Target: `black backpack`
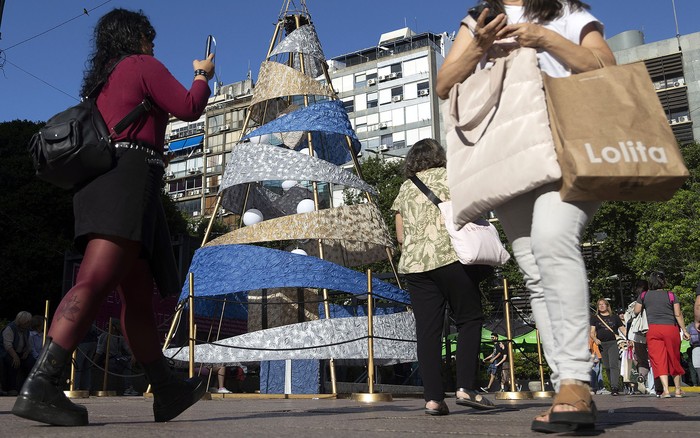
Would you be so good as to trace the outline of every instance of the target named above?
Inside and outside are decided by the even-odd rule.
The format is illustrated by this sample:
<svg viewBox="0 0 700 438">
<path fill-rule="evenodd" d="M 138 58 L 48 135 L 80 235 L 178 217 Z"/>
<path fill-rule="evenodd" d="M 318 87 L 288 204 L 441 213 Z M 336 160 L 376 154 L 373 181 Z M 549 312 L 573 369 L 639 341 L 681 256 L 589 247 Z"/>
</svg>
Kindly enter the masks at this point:
<svg viewBox="0 0 700 438">
<path fill-rule="evenodd" d="M 102 82 L 80 103 L 51 117 L 40 131 L 33 135 L 28 145 L 28 150 L 32 158 L 37 177 L 62 188 L 73 189 L 81 186 L 114 167 L 114 149 L 111 143 L 112 134 L 119 134 L 143 114 L 151 110 L 152 104 L 147 97 L 116 125 L 110 133 L 97 107 L 96 99 L 104 82 Z M 119 63 L 121 58 L 110 71 Z"/>
</svg>

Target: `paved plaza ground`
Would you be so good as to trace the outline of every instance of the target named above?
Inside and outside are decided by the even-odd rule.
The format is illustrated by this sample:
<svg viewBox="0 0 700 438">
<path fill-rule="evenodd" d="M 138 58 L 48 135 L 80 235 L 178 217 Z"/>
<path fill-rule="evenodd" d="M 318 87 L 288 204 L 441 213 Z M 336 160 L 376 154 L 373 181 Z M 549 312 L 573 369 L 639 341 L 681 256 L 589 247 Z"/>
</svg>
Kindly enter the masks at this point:
<svg viewBox="0 0 700 438">
<path fill-rule="evenodd" d="M 531 419 L 550 405 L 551 399 L 509 401 L 495 400 L 500 409 L 486 412 L 458 406 L 451 397 L 447 399 L 452 414 L 441 418 L 424 415 L 422 398 L 396 397 L 390 402 L 363 403 L 347 398 L 269 398 L 252 394 L 221 397 L 201 401 L 175 420 L 168 423 L 153 423 L 152 399 L 143 397 L 93 397 L 75 400 L 88 407 L 90 418 L 90 426 L 68 428 L 47 426 L 21 419 L 10 414 L 15 397 L 0 397 L 0 434 L 5 437 L 99 437 L 103 438 L 240 436 L 245 437 L 341 437 L 480 436 L 543 436 L 529 431 Z M 700 393 L 688 391 L 685 398 L 660 399 L 650 396 L 620 396 L 600 395 L 594 396 L 600 412 L 598 429 L 587 434 L 631 438 L 700 437 Z"/>
</svg>

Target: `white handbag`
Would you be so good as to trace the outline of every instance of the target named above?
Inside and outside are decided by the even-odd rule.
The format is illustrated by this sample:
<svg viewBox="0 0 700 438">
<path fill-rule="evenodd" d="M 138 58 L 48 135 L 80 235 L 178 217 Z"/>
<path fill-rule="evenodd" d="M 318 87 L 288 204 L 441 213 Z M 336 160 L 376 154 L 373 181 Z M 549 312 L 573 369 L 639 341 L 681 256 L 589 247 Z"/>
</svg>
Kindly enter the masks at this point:
<svg viewBox="0 0 700 438">
<path fill-rule="evenodd" d="M 511 256 L 505 249 L 501 241 L 497 230 L 491 223 L 484 219 L 478 219 L 468 223 L 458 230 L 453 222 L 452 207 L 452 201 L 442 201 L 416 176 L 409 178 L 440 210 L 454 249 L 461 263 L 468 265 L 485 265 L 496 266 L 505 264 Z"/>
<path fill-rule="evenodd" d="M 538 67 L 535 48 L 521 48 L 515 50 L 506 57 L 497 59 L 491 68 L 478 71 L 470 76 L 463 82 L 454 85 L 447 100 L 442 104 L 445 117 L 448 185 L 454 205 L 455 221 L 458 227 L 495 209 L 512 198 L 545 184 L 559 180 L 561 175 L 550 128 L 541 73 Z"/>
</svg>

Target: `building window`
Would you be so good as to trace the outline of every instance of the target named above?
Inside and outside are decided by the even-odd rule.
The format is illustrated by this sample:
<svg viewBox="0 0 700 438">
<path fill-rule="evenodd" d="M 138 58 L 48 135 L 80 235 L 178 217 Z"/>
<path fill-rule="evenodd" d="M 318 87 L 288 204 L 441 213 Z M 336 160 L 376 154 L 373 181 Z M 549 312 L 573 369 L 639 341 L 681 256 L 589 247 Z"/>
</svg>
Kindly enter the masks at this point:
<svg viewBox="0 0 700 438">
<path fill-rule="evenodd" d="M 391 101 L 394 102 L 398 102 L 402 100 L 403 100 L 404 91 L 403 86 L 399 86 L 397 87 L 393 87 L 391 90 Z"/>
<path fill-rule="evenodd" d="M 429 71 L 429 65 L 428 58 L 429 57 L 425 56 L 420 58 L 407 61 L 404 62 L 403 67 L 403 76 L 408 77 L 419 74 L 427 74 Z"/>
<path fill-rule="evenodd" d="M 225 124 L 224 114 L 219 114 L 219 115 L 208 117 L 208 134 L 211 135 L 220 132 L 220 128 L 224 126 Z"/>
<path fill-rule="evenodd" d="M 381 141 L 380 141 L 382 146 L 385 146 L 390 149 L 393 148 L 393 136 L 392 134 L 388 134 L 386 135 L 382 135 L 381 137 Z"/>
<path fill-rule="evenodd" d="M 223 148 L 224 138 L 225 134 L 223 133 L 218 135 L 214 135 L 207 138 L 207 148 L 210 150 L 209 153 L 214 154 L 219 154 L 223 152 Z"/>
<path fill-rule="evenodd" d="M 430 104 L 429 102 L 425 102 L 418 105 L 418 119 L 421 121 L 431 120 Z"/>
<path fill-rule="evenodd" d="M 363 111 L 367 109 L 367 95 L 365 94 L 360 94 L 355 96 L 355 110 L 356 112 Z"/>
<path fill-rule="evenodd" d="M 392 121 L 394 126 L 403 125 L 405 124 L 404 109 L 405 108 L 400 108 L 392 110 Z"/>
<path fill-rule="evenodd" d="M 247 109 L 241 109 L 235 110 L 230 113 L 231 120 L 230 125 L 231 130 L 239 130 L 243 128 L 243 124 L 247 113 Z"/>
<path fill-rule="evenodd" d="M 355 107 L 354 103 L 354 99 L 355 98 L 352 97 L 348 98 L 343 98 L 341 101 L 345 110 L 347 113 L 351 113 L 355 111 L 354 107 Z"/>
<path fill-rule="evenodd" d="M 407 124 L 415 123 L 419 121 L 418 112 L 418 107 L 415 105 L 405 107 L 406 123 Z"/>
<path fill-rule="evenodd" d="M 406 145 L 405 136 L 405 132 L 395 132 L 392 136 L 392 140 L 393 148 L 395 149 L 399 149 L 404 148 L 408 145 Z"/>
<path fill-rule="evenodd" d="M 185 188 L 186 190 L 190 190 L 203 187 L 202 186 L 202 176 L 200 175 L 201 176 L 190 177 L 185 179 Z"/>
<path fill-rule="evenodd" d="M 374 92 L 375 93 L 368 93 L 367 96 L 367 108 L 376 108 L 378 105 L 378 93 Z"/>
</svg>

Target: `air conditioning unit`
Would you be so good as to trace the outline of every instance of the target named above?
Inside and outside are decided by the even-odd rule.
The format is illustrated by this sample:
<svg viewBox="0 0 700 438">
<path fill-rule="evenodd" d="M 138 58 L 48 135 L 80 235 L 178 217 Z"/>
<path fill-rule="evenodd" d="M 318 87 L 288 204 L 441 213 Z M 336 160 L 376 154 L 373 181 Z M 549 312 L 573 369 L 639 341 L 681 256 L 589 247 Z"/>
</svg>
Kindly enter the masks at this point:
<svg viewBox="0 0 700 438">
<path fill-rule="evenodd" d="M 193 195 L 200 195 L 201 193 L 201 191 L 199 190 L 192 190 L 191 193 Z"/>
<path fill-rule="evenodd" d="M 367 81 L 367 85 L 375 85 L 377 81 L 377 80 L 373 78 L 374 79 L 368 79 Z"/>
<path fill-rule="evenodd" d="M 191 168 L 193 169 L 188 169 L 188 173 L 190 174 L 194 174 L 196 171 L 196 169 L 195 169 Z"/>
<path fill-rule="evenodd" d="M 192 214 L 193 217 L 199 216 L 200 214 L 200 212 L 198 211 L 193 211 Z"/>
<path fill-rule="evenodd" d="M 378 128 L 380 129 L 384 129 L 388 128 L 388 124 L 386 123 L 379 123 Z"/>
<path fill-rule="evenodd" d="M 381 152 L 385 152 L 389 150 L 390 149 L 388 145 L 384 144 L 382 144 L 379 149 Z"/>
<path fill-rule="evenodd" d="M 168 172 L 166 175 L 167 178 L 174 178 L 175 175 L 174 172 Z"/>
<path fill-rule="evenodd" d="M 398 102 L 402 100 L 402 95 L 396 95 L 398 96 L 393 96 L 392 98 L 392 102 Z"/>
<path fill-rule="evenodd" d="M 230 126 L 228 125 L 223 125 L 218 128 L 218 132 L 221 132 L 226 131 L 230 129 Z"/>
<path fill-rule="evenodd" d="M 212 153 L 211 149 L 207 148 L 203 150 L 203 153 L 206 154 L 210 154 Z"/>
<path fill-rule="evenodd" d="M 677 87 L 685 85 L 685 79 L 683 78 L 677 78 L 673 84 L 674 87 Z"/>
<path fill-rule="evenodd" d="M 418 96 L 427 96 L 429 95 L 429 91 L 428 89 L 418 90 Z"/>
<path fill-rule="evenodd" d="M 689 115 L 679 116 L 678 121 L 680 123 L 689 122 L 690 120 Z"/>
<path fill-rule="evenodd" d="M 679 121 L 675 118 L 671 118 L 670 120 L 670 124 L 673 125 L 677 124 L 678 122 Z"/>
<path fill-rule="evenodd" d="M 395 79 L 400 77 L 401 73 L 395 72 L 393 74 L 392 72 L 389 76 L 390 79 Z"/>
<path fill-rule="evenodd" d="M 175 197 L 178 198 L 182 198 L 184 195 L 184 193 L 177 193 Z"/>
<path fill-rule="evenodd" d="M 204 189 L 204 193 L 207 194 L 211 193 L 210 192 L 210 190 L 211 189 L 208 188 Z"/>
<path fill-rule="evenodd" d="M 381 83 L 381 81 L 385 81 L 389 79 L 389 75 L 380 75 L 379 77 L 378 75 L 378 79 Z"/>
</svg>

